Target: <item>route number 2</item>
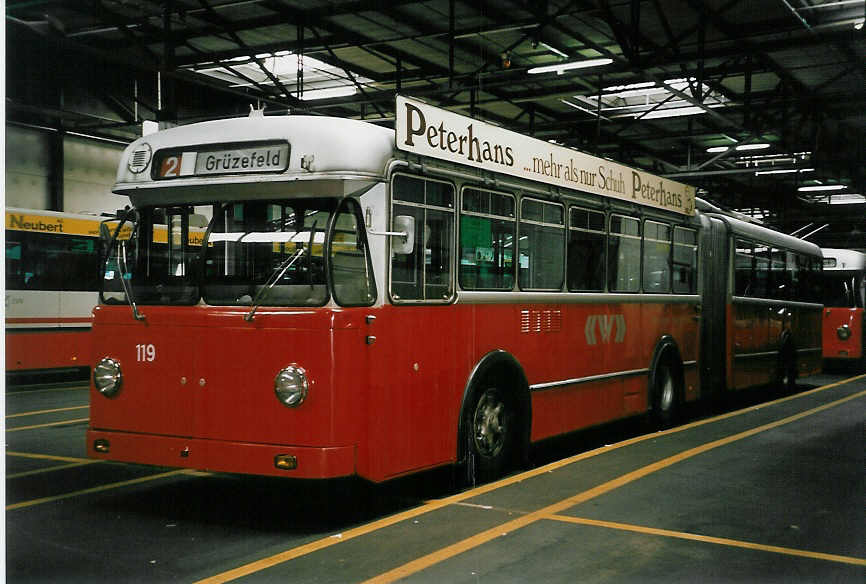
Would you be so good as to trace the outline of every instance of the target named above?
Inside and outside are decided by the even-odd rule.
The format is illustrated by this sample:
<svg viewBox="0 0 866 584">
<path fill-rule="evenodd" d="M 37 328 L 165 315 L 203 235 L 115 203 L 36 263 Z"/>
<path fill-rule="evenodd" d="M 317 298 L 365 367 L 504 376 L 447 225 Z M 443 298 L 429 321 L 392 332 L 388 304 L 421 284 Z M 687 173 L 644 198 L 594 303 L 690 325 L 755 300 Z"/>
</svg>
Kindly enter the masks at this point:
<svg viewBox="0 0 866 584">
<path fill-rule="evenodd" d="M 137 344 L 136 349 L 137 361 L 142 362 L 151 362 L 155 360 L 156 356 L 156 350 L 154 344 Z"/>
</svg>

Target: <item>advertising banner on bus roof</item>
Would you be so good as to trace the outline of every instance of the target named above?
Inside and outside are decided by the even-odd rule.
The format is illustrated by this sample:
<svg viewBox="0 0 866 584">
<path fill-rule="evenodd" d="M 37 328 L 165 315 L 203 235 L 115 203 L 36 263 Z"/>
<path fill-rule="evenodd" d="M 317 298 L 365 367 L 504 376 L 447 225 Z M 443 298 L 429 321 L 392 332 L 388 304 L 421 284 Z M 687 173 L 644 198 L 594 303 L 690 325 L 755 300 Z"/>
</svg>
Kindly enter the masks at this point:
<svg viewBox="0 0 866 584">
<path fill-rule="evenodd" d="M 396 111 L 396 147 L 401 150 L 558 186 L 625 200 L 692 216 L 695 208 L 695 187 L 670 180 L 598 157 L 527 136 L 402 96 L 397 96 Z"/>
</svg>

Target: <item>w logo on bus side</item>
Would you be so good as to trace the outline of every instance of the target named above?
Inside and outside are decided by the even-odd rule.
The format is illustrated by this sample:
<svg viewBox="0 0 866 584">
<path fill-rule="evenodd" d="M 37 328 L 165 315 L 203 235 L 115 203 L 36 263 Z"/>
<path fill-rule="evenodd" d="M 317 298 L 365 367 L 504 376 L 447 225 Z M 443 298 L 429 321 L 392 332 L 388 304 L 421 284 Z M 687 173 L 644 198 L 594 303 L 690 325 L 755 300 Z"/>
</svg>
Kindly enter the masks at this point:
<svg viewBox="0 0 866 584">
<path fill-rule="evenodd" d="M 626 332 L 626 323 L 623 315 L 618 314 L 616 315 L 592 315 L 588 316 L 585 326 L 585 336 L 588 345 L 596 345 L 599 341 L 600 336 L 600 343 L 610 343 L 613 330 L 616 329 L 612 342 L 617 343 L 623 343 Z"/>
</svg>

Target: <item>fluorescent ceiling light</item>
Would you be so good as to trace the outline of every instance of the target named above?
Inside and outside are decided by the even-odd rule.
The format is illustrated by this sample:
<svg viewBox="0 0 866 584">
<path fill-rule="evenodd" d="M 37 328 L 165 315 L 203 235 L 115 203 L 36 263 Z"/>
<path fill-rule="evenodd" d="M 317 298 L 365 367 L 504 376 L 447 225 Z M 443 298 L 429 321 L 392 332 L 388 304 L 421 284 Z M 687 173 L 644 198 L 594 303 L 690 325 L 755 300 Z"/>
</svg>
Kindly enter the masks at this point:
<svg viewBox="0 0 866 584">
<path fill-rule="evenodd" d="M 777 169 L 760 171 L 756 171 L 755 174 L 756 176 L 763 175 L 784 174 L 801 173 L 806 172 L 810 172 L 816 170 L 813 168 L 805 168 L 797 169 L 793 168 L 791 169 Z"/>
<path fill-rule="evenodd" d="M 589 68 L 607 65 L 612 63 L 614 59 L 606 58 L 600 58 L 598 59 L 594 59 L 544 66 L 530 68 L 526 73 L 533 74 L 537 74 L 555 71 L 558 75 L 565 71 L 573 69 Z"/>
<path fill-rule="evenodd" d="M 838 195 L 833 195 L 829 197 L 829 204 L 833 205 L 852 204 L 861 204 L 866 203 L 866 198 L 861 194 L 842 194 Z"/>
<path fill-rule="evenodd" d="M 546 43 L 542 42 L 538 43 L 543 47 L 556 54 L 564 58 L 568 58 L 568 55 L 562 51 Z"/>
<path fill-rule="evenodd" d="M 725 146 L 719 146 L 715 147 L 711 147 L 706 150 L 707 153 L 720 153 L 728 151 L 731 147 Z"/>
<path fill-rule="evenodd" d="M 647 120 L 665 118 L 677 117 L 703 114 L 707 113 L 706 108 L 695 106 L 684 107 L 661 109 L 650 112 L 646 114 L 634 114 L 635 119 Z"/>
<path fill-rule="evenodd" d="M 647 82 L 634 83 L 625 85 L 609 86 L 604 88 L 603 91 L 606 92 L 627 91 L 634 90 L 651 88 L 656 86 L 656 82 L 651 81 Z"/>
<path fill-rule="evenodd" d="M 789 174 L 796 173 L 798 169 L 778 169 L 774 170 L 756 171 L 754 176 L 764 175 L 785 174 Z"/>
<path fill-rule="evenodd" d="M 312 100 L 326 99 L 338 97 L 344 97 L 354 95 L 358 92 L 356 86 L 340 86 L 330 88 L 306 90 L 300 95 L 300 99 L 305 101 Z"/>
<path fill-rule="evenodd" d="M 770 148 L 771 145 L 767 143 L 755 143 L 751 144 L 744 144 L 738 145 L 734 148 L 738 151 L 754 150 L 758 150 Z"/>
<path fill-rule="evenodd" d="M 798 188 L 798 191 L 803 192 L 830 191 L 843 190 L 848 187 L 845 185 L 815 185 L 813 186 L 802 186 Z"/>
</svg>

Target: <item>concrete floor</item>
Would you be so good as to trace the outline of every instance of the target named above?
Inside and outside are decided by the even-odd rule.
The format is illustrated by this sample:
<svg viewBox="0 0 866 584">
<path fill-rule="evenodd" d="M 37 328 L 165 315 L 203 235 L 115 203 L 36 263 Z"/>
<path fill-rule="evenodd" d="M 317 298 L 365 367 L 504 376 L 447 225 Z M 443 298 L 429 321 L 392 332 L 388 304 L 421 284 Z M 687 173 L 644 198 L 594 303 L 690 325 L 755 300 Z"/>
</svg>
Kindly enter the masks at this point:
<svg viewBox="0 0 866 584">
<path fill-rule="evenodd" d="M 351 479 L 325 483 L 210 474 L 85 460 L 87 388 L 58 386 L 6 392 L 6 576 L 8 582 L 323 582 L 393 581 L 436 582 L 863 582 L 866 577 L 866 458 L 864 454 L 866 376 L 842 383 L 845 374 L 809 377 L 795 396 L 761 404 L 755 391 L 739 397 L 727 412 L 711 417 L 694 415 L 686 424 L 665 432 L 643 434 L 639 423 L 619 423 L 535 448 L 533 469 L 472 490 L 455 493 L 448 469 L 376 486 Z"/>
</svg>

